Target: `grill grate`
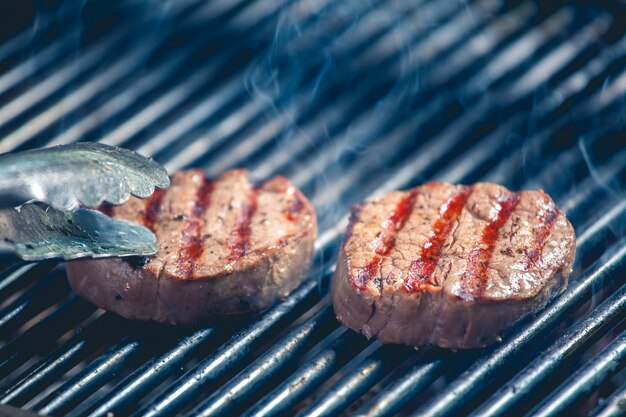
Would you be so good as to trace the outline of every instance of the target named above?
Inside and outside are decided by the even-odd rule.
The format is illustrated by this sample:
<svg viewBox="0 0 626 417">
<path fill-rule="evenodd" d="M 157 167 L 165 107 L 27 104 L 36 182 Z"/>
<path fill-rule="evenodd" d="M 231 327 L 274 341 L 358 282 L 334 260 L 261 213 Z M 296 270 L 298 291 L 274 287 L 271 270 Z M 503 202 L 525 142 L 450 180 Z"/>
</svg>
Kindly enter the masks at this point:
<svg viewBox="0 0 626 417">
<path fill-rule="evenodd" d="M 626 248 L 622 239 L 626 215 L 622 189 L 626 177 L 623 99 L 626 88 L 626 12 L 619 3 L 542 5 L 529 0 L 397 1 L 340 2 L 304 0 L 209 1 L 187 0 L 161 3 L 122 1 L 115 5 L 88 2 L 42 5 L 31 25 L 4 40 L 0 49 L 0 153 L 89 139 L 129 147 L 154 157 L 171 171 L 191 166 L 204 167 L 210 176 L 236 166 L 248 166 L 256 176 L 287 175 L 310 196 L 321 218 L 316 260 L 309 278 L 288 298 L 260 315 L 175 327 L 130 322 L 93 307 L 71 295 L 62 263 L 8 264 L 0 275 L 0 403 L 53 415 L 164 415 L 333 416 L 343 413 L 363 416 L 552 415 L 624 415 L 625 384 L 624 323 Z M 456 182 L 495 181 L 513 189 L 542 187 L 555 198 L 576 227 L 578 256 L 570 288 L 543 311 L 507 332 L 500 345 L 478 351 L 454 352 L 433 348 L 415 350 L 366 340 L 336 323 L 326 293 L 348 207 L 357 201 L 430 180 Z"/>
</svg>

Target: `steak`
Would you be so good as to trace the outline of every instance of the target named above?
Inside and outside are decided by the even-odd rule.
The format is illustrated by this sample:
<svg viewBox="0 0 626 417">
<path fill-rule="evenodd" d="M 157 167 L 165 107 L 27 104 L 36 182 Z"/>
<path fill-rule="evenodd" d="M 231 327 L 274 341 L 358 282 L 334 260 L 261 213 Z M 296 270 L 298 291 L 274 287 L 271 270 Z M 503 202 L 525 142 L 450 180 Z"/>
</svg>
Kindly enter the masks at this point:
<svg viewBox="0 0 626 417">
<path fill-rule="evenodd" d="M 125 204 L 107 208 L 111 216 L 141 223 L 155 233 L 159 250 L 155 256 L 146 258 L 144 263 L 118 258 L 71 261 L 67 266 L 69 283 L 77 294 L 102 308 L 127 318 L 172 323 L 188 323 L 212 314 L 232 314 L 260 310 L 273 304 L 279 298 L 284 298 L 299 285 L 311 264 L 317 230 L 315 213 L 308 200 L 284 177 L 275 177 L 261 184 L 252 185 L 246 170 L 233 170 L 225 173 L 215 180 L 207 180 L 202 170 L 192 169 L 174 174 L 168 190 L 158 190 L 147 200 L 132 198 Z"/>
<path fill-rule="evenodd" d="M 431 344 L 446 348 L 462 349 L 483 347 L 499 340 L 502 331 L 524 317 L 544 307 L 551 297 L 564 291 L 575 260 L 575 234 L 572 226 L 550 197 L 541 190 L 514 192 L 494 183 L 478 183 L 472 186 L 430 183 L 406 191 L 393 192 L 382 198 L 353 207 L 350 222 L 342 243 L 337 267 L 331 285 L 331 297 L 337 317 L 345 326 L 361 332 L 368 337 L 376 336 L 382 342 L 419 346 Z"/>
</svg>

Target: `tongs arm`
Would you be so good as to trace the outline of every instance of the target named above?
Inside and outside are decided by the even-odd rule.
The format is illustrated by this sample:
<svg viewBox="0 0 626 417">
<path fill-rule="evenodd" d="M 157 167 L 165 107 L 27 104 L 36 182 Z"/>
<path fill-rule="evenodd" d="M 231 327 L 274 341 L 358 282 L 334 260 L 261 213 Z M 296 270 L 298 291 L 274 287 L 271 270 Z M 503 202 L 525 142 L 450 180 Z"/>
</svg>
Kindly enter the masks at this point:
<svg viewBox="0 0 626 417">
<path fill-rule="evenodd" d="M 104 202 L 115 205 L 125 202 L 132 195 L 142 198 L 150 196 L 156 187 L 165 188 L 169 186 L 169 178 L 165 169 L 154 161 L 126 149 L 95 143 L 80 143 L 0 155 L 0 251 L 13 252 L 24 260 L 38 260 L 52 258 L 74 259 L 79 257 L 144 256 L 156 253 L 157 249 L 154 233 L 142 226 L 128 221 L 113 219 L 91 208 L 97 207 Z"/>
</svg>

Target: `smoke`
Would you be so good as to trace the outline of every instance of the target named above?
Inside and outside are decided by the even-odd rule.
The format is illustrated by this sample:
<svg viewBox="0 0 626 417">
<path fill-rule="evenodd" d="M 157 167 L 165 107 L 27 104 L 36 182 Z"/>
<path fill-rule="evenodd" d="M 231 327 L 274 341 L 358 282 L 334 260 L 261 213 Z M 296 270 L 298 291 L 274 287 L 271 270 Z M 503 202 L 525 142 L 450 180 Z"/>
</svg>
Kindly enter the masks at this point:
<svg viewBox="0 0 626 417">
<path fill-rule="evenodd" d="M 606 222 L 606 226 L 610 228 L 614 238 L 618 239 L 626 235 L 626 213 L 623 209 L 623 204 L 626 199 L 626 187 L 623 163 L 626 153 L 626 145 L 624 141 L 612 151 L 615 145 L 607 142 L 611 141 L 616 142 L 613 138 L 602 138 L 593 140 L 585 135 L 578 140 L 578 148 L 584 160 L 590 179 L 594 182 L 596 187 L 603 191 L 604 197 L 603 206 L 608 208 L 590 220 L 594 222 L 602 222 L 602 216 L 616 217 L 610 221 Z M 623 132 L 624 126 L 615 124 L 614 128 L 619 129 Z M 615 216 L 611 215 L 614 210 L 617 210 Z"/>
<path fill-rule="evenodd" d="M 590 150 L 590 144 L 586 137 L 582 136 L 578 141 L 578 147 L 583 157 L 590 175 L 600 187 L 606 191 L 609 196 L 617 201 L 623 200 L 625 195 L 623 188 L 623 184 L 621 184 L 617 176 L 609 176 L 599 168 L 594 160 Z"/>
<path fill-rule="evenodd" d="M 150 0 L 110 4 L 86 0 L 77 2 L 63 2 L 50 11 L 39 2 L 31 30 L 42 42 L 30 59 L 31 89 L 37 100 L 48 100 L 47 105 L 31 116 L 30 123 L 26 123 L 6 137 L 3 145 L 9 149 L 31 141 L 38 144 L 52 137 L 63 143 L 79 140 L 96 139 L 111 128 L 109 124 L 117 119 L 101 114 L 104 103 L 124 101 L 119 96 L 126 94 L 133 78 L 139 78 L 150 66 L 151 54 L 169 32 L 169 25 L 175 3 L 170 1 L 160 2 Z M 7 110 L 1 117 L 9 120 L 15 116 Z M 54 72 L 48 73 L 47 68 L 52 68 Z"/>
<path fill-rule="evenodd" d="M 250 68 L 246 77 L 246 87 L 251 99 L 263 103 L 268 120 L 284 120 L 284 124 L 270 146 L 252 160 L 249 166 L 257 177 L 268 177 L 279 173 L 287 176 L 312 199 L 318 215 L 321 235 L 338 222 L 353 204 L 369 196 L 382 180 L 395 172 L 395 164 L 422 144 L 420 128 L 438 115 L 437 83 L 447 82 L 462 68 L 433 68 L 433 62 L 448 55 L 458 63 L 459 57 L 449 55 L 454 47 L 483 26 L 503 4 L 500 0 L 480 0 L 469 5 L 464 2 L 374 2 L 354 1 L 322 3 L 303 0 L 284 5 L 278 18 L 273 38 L 267 50 Z M 520 8 L 519 17 L 531 16 L 534 8 Z M 520 25 L 512 24 L 499 30 L 512 31 Z M 446 70 L 446 76 L 438 77 L 439 70 Z M 477 44 L 476 55 L 484 53 Z M 430 89 L 430 96 L 424 93 L 425 86 Z M 422 84 L 425 80 L 433 81 L 427 86 Z"/>
<path fill-rule="evenodd" d="M 341 7 L 324 7 L 323 2 L 319 9 L 308 2 L 299 2 L 294 5 L 282 7 L 276 25 L 274 36 L 267 53 L 262 55 L 253 64 L 246 78 L 246 87 L 253 99 L 260 100 L 265 104 L 270 117 L 277 116 L 286 118 L 283 129 L 276 139 L 277 148 L 295 140 L 304 141 L 315 148 L 314 134 L 302 129 L 301 121 L 304 115 L 311 115 L 319 111 L 313 104 L 319 102 L 318 92 L 325 96 L 329 93 L 326 87 L 330 82 L 331 71 L 337 71 L 338 65 L 331 50 L 334 40 L 333 31 L 336 26 L 346 24 L 345 19 L 351 19 L 350 13 L 346 12 L 346 8 L 356 8 L 353 2 L 347 2 Z M 324 119 L 319 127 L 326 135 L 329 127 Z M 352 11 L 358 15 L 357 10 Z"/>
<path fill-rule="evenodd" d="M 246 76 L 246 87 L 251 99 L 263 102 L 267 119 L 284 121 L 281 130 L 274 138 L 267 156 L 259 155 L 249 166 L 257 177 L 268 177 L 279 173 L 287 176 L 316 203 L 316 197 L 345 174 L 353 162 L 374 151 L 370 146 L 399 116 L 405 114 L 419 88 L 419 65 L 410 64 L 410 48 L 417 27 L 424 27 L 416 12 L 408 18 L 404 12 L 408 6 L 401 2 L 388 2 L 383 8 L 371 1 L 316 2 L 304 0 L 281 7 L 271 45 L 251 66 Z M 358 199 L 363 198 L 368 188 L 350 190 L 330 204 L 315 205 L 321 232 L 337 222 Z M 331 245 L 319 252 L 317 275 L 321 286 L 323 277 L 328 274 L 328 261 L 334 259 L 337 249 Z M 378 175 L 390 167 L 382 158 L 380 164 L 369 167 Z"/>
<path fill-rule="evenodd" d="M 370 1 L 356 1 L 334 2 L 330 4 L 301 1 L 282 9 L 270 47 L 251 67 L 246 78 L 247 90 L 252 99 L 264 102 L 267 118 L 281 117 L 286 120 L 279 134 L 275 136 L 270 158 L 261 156 L 251 164 L 257 176 L 266 177 L 278 172 L 289 175 L 311 197 L 332 184 L 334 178 L 340 177 L 350 162 L 371 151 L 370 144 L 389 127 L 393 120 L 406 113 L 419 88 L 419 66 L 411 62 L 410 49 L 418 31 L 426 27 L 423 16 L 411 8 L 412 14 L 405 13 L 409 8 L 403 2 L 389 2 L 380 8 Z M 323 224 L 333 224 L 355 200 L 354 195 L 317 208 Z M 383 164 L 372 169 L 387 170 L 389 165 Z"/>
</svg>

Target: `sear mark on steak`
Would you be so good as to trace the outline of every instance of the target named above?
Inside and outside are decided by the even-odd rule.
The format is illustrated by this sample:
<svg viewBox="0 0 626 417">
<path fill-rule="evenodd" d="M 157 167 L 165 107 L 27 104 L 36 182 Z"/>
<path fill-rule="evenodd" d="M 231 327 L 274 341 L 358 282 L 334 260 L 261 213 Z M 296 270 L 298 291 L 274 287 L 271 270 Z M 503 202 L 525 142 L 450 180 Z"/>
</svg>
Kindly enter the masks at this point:
<svg viewBox="0 0 626 417">
<path fill-rule="evenodd" d="M 276 177 L 260 184 L 252 185 L 245 170 L 228 171 L 213 181 L 206 180 L 202 170 L 193 169 L 173 174 L 170 189 L 155 192 L 148 200 L 132 198 L 125 204 L 107 209 L 112 216 L 138 222 L 150 228 L 156 234 L 159 251 L 155 256 L 136 262 L 118 258 L 73 261 L 68 263 L 68 280 L 77 294 L 99 306 L 128 318 L 173 323 L 188 323 L 213 314 L 231 314 L 260 310 L 285 297 L 298 286 L 310 267 L 317 230 L 315 214 L 307 198 L 284 178 Z"/>
<path fill-rule="evenodd" d="M 248 193 L 247 201 L 242 204 L 241 211 L 236 221 L 235 226 L 229 237 L 228 242 L 230 249 L 230 253 L 228 258 L 229 262 L 228 267 L 232 269 L 232 265 L 242 258 L 248 255 L 250 248 L 251 222 L 258 205 L 257 200 L 257 188 L 253 187 Z"/>
<path fill-rule="evenodd" d="M 177 266 L 181 278 L 189 279 L 193 276 L 194 266 L 199 261 L 204 249 L 204 239 L 202 235 L 205 224 L 205 220 L 202 214 L 208 209 L 211 199 L 211 195 L 213 191 L 213 182 L 202 177 L 200 186 L 197 190 L 190 215 L 183 226 L 180 248 L 178 253 Z"/>
<path fill-rule="evenodd" d="M 520 193 L 503 192 L 496 200 L 495 207 L 490 211 L 488 223 L 482 231 L 480 240 L 474 245 L 469 254 L 466 269 L 461 278 L 461 286 L 460 297 L 466 300 L 472 300 L 481 296 L 484 289 L 485 279 L 488 271 L 488 267 L 496 244 L 500 236 L 500 230 L 509 218 L 519 201 L 520 197 Z M 507 248 L 511 254 L 511 248 Z"/>
<path fill-rule="evenodd" d="M 439 261 L 443 248 L 444 243 L 450 234 L 462 211 L 468 196 L 472 192 L 470 187 L 461 186 L 459 190 L 453 193 L 442 205 L 439 209 L 439 213 L 431 230 L 428 241 L 422 247 L 419 259 L 412 262 L 407 274 L 408 274 L 404 284 L 404 289 L 408 292 L 413 292 L 417 291 L 424 286 L 433 284 L 431 277 Z"/>
<path fill-rule="evenodd" d="M 382 280 L 379 278 L 375 278 L 378 274 L 383 257 L 389 254 L 395 245 L 395 237 L 398 231 L 402 229 L 415 203 L 416 193 L 412 190 L 400 199 L 397 205 L 382 225 L 382 230 L 377 233 L 372 245 L 375 254 L 371 261 L 357 275 L 353 281 L 354 285 L 359 288 L 363 288 L 368 281 L 374 280 L 382 293 Z"/>
<path fill-rule="evenodd" d="M 541 191 L 512 192 L 497 184 L 479 183 L 470 187 L 439 183 L 429 183 L 405 192 L 393 192 L 382 198 L 360 204 L 354 209 L 342 243 L 337 268 L 331 284 L 331 296 L 338 319 L 346 326 L 385 342 L 417 346 L 432 344 L 448 348 L 475 348 L 485 346 L 499 340 L 499 334 L 513 323 L 545 306 L 551 297 L 565 290 L 575 257 L 575 236 L 573 228 L 548 195 Z"/>
</svg>

